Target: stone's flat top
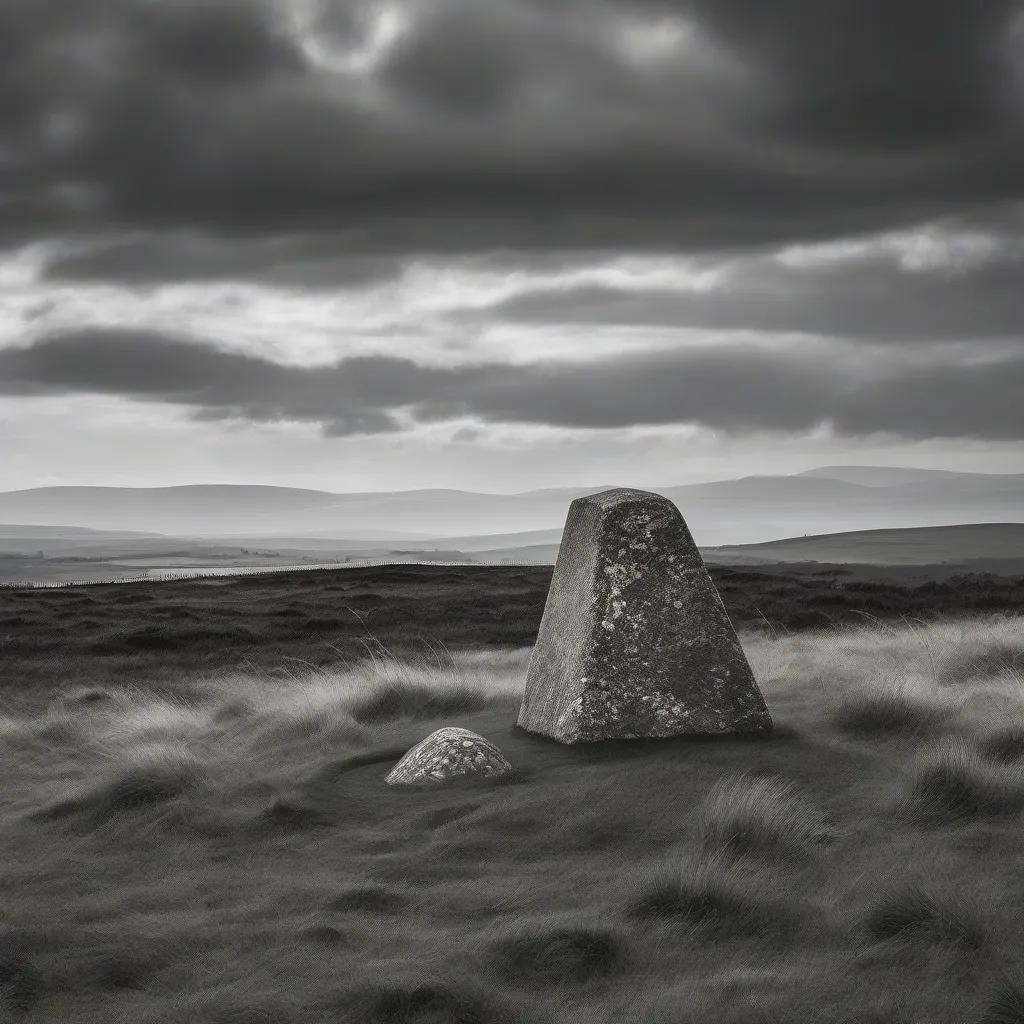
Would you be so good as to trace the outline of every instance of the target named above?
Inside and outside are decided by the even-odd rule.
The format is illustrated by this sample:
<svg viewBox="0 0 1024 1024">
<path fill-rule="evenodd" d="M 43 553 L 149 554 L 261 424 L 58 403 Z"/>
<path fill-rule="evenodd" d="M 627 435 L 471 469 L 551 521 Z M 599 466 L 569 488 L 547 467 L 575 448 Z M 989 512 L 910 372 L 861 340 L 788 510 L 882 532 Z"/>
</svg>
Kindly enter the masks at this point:
<svg viewBox="0 0 1024 1024">
<path fill-rule="evenodd" d="M 541 625 L 528 671 L 526 690 L 518 722 L 521 727 L 569 743 L 607 739 L 766 731 L 771 728 L 770 715 L 724 607 L 678 508 L 665 496 L 630 488 L 614 488 L 572 501 Z"/>
<path fill-rule="evenodd" d="M 574 500 L 597 505 L 602 509 L 608 509 L 627 501 L 642 501 L 646 503 L 663 503 L 675 508 L 674 503 L 669 499 L 657 493 L 631 488 L 612 488 L 607 490 L 584 496 Z"/>
<path fill-rule="evenodd" d="M 507 774 L 513 767 L 496 745 L 475 733 L 459 727 L 445 727 L 434 732 L 410 749 L 384 780 L 390 785 L 439 785 L 452 778 L 476 775 L 492 778 Z"/>
</svg>

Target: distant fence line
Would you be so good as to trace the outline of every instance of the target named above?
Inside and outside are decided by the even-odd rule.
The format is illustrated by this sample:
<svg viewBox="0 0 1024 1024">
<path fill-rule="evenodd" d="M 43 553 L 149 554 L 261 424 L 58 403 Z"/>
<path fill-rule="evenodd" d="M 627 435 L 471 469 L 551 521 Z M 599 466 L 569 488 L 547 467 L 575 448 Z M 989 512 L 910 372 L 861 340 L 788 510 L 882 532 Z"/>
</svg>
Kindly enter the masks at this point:
<svg viewBox="0 0 1024 1024">
<path fill-rule="evenodd" d="M 162 582 L 289 572 L 399 565 L 431 565 L 468 567 L 473 566 L 531 566 L 554 565 L 550 562 L 531 560 L 503 559 L 496 561 L 394 560 L 380 559 L 367 559 L 342 562 L 319 563 L 285 566 L 245 567 L 190 571 L 170 571 L 97 579 L 55 581 L 57 582 L 0 581 L 0 589 L 28 588 L 41 589 L 53 589 L 65 587 L 143 582 Z"/>
</svg>

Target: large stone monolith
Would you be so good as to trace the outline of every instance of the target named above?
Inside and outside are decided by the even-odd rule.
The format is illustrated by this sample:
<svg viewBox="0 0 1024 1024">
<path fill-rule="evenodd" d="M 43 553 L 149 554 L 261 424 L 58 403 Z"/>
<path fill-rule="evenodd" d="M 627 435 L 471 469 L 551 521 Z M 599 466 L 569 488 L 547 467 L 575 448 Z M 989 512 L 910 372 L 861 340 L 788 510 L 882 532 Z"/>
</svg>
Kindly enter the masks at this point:
<svg viewBox="0 0 1024 1024">
<path fill-rule="evenodd" d="M 538 637 L 530 662 L 518 725 L 568 744 L 609 739 L 762 732 L 772 729 L 770 715 L 727 613 L 679 510 L 665 497 L 641 490 L 614 488 L 571 502 Z"/>
</svg>

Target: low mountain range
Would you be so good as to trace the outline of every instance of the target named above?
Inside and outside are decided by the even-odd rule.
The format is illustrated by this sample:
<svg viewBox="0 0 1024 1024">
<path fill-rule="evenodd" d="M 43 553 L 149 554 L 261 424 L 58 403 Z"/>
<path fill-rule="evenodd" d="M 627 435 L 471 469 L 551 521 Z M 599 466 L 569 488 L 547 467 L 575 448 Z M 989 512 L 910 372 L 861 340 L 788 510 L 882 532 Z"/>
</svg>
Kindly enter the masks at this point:
<svg viewBox="0 0 1024 1024">
<path fill-rule="evenodd" d="M 241 485 L 195 485 L 163 488 L 46 487 L 0 493 L 0 524 L 0 537 L 28 542 L 45 535 L 31 532 L 41 527 L 115 531 L 129 546 L 153 541 L 137 534 L 161 534 L 171 538 L 245 546 L 312 548 L 329 544 L 363 545 L 367 542 L 396 542 L 391 547 L 425 545 L 466 550 L 502 550 L 556 542 L 571 499 L 612 486 L 543 489 L 507 495 L 441 489 L 356 493 Z M 681 510 L 697 542 L 704 546 L 759 544 L 785 537 L 982 523 L 1024 523 L 1024 474 L 981 474 L 893 467 L 834 466 L 788 476 L 756 476 L 716 482 L 647 488 L 670 498 Z M 87 535 L 66 538 L 88 543 Z"/>
</svg>

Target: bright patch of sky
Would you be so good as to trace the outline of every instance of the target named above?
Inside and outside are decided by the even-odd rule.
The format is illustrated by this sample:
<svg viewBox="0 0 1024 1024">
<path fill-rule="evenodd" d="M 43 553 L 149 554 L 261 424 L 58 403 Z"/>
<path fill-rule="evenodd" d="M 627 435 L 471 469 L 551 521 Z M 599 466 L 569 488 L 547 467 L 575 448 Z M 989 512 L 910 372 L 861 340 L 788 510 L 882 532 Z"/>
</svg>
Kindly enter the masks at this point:
<svg viewBox="0 0 1024 1024">
<path fill-rule="evenodd" d="M 937 224 L 929 224 L 910 230 L 852 239 L 845 239 L 817 244 L 789 246 L 777 253 L 775 259 L 786 267 L 803 270 L 847 264 L 857 264 L 883 260 L 892 262 L 906 273 L 968 272 L 997 260 L 1024 258 L 1024 240 L 1001 233 L 946 228 Z"/>
<path fill-rule="evenodd" d="M 512 362 L 528 362 L 538 358 L 612 355 L 626 342 L 655 349 L 679 339 L 677 332 L 615 327 L 563 330 L 516 328 L 514 340 L 507 329 L 453 325 L 446 318 L 460 312 L 486 309 L 515 296 L 597 286 L 633 292 L 655 289 L 701 292 L 722 286 L 726 271 L 683 258 L 625 257 L 568 266 L 555 272 L 531 270 L 527 261 L 521 269 L 490 269 L 473 261 L 410 261 L 396 278 L 348 288 L 286 288 L 239 280 L 135 286 L 102 282 L 62 282 L 42 279 L 42 269 L 57 247 L 41 243 L 0 257 L 0 345 L 21 344 L 52 331 L 111 326 L 162 331 L 207 341 L 224 348 L 295 365 L 321 365 L 357 355 L 405 356 L 436 365 L 456 365 L 486 357 Z"/>
<path fill-rule="evenodd" d="M 163 486 L 199 483 L 245 483 L 320 488 L 342 492 L 446 487 L 510 494 L 533 488 L 594 485 L 663 486 L 770 473 L 794 473 L 825 464 L 890 464 L 984 472 L 1020 472 L 1019 445 L 964 441 L 908 443 L 880 437 L 855 439 L 833 437 L 825 426 L 800 436 L 750 436 L 732 438 L 693 426 L 594 431 L 560 430 L 536 425 L 485 425 L 466 419 L 420 426 L 415 433 L 325 440 L 314 423 L 193 422 L 184 409 L 104 396 L 66 396 L 51 398 L 0 398 L 0 475 L 5 490 L 52 485 Z"/>
<path fill-rule="evenodd" d="M 355 10 L 354 26 L 357 30 L 355 37 L 332 32 L 326 20 L 330 13 L 329 5 L 323 0 L 286 0 L 284 10 L 306 59 L 318 70 L 332 74 L 358 77 L 370 75 L 380 60 L 409 27 L 413 19 L 405 6 L 394 3 L 364 3 Z"/>
</svg>

